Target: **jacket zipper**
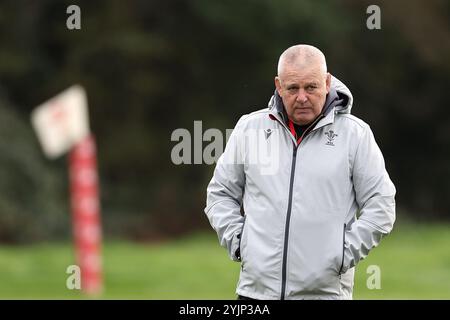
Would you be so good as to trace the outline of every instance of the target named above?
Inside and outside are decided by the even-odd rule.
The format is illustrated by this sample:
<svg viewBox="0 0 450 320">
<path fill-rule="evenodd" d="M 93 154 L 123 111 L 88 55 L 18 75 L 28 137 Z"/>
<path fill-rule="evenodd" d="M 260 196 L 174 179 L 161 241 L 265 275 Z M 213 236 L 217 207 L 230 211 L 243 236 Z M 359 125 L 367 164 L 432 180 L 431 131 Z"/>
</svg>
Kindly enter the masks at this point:
<svg viewBox="0 0 450 320">
<path fill-rule="evenodd" d="M 289 235 L 290 218 L 291 214 L 292 207 L 293 185 L 295 173 L 296 160 L 298 147 L 302 141 L 312 130 L 311 129 L 324 117 L 321 115 L 308 127 L 300 138 L 293 145 L 293 156 L 291 168 L 291 172 L 289 189 L 288 206 L 286 217 L 285 231 L 284 244 L 282 266 L 282 278 L 281 295 L 280 299 L 283 300 L 285 299 L 286 284 L 287 272 L 287 255 Z"/>
<path fill-rule="evenodd" d="M 339 272 L 339 277 L 341 277 L 344 261 L 345 247 L 345 238 L 346 224 L 344 224 L 343 234 L 343 238 L 342 253 L 342 260 Z"/>
<path fill-rule="evenodd" d="M 288 205 L 286 219 L 285 229 L 284 248 L 283 252 L 282 271 L 282 279 L 281 296 L 281 300 L 285 300 L 286 280 L 286 275 L 287 253 L 288 246 L 289 230 L 290 220 L 292 205 L 293 182 L 295 173 L 296 159 L 298 147 L 294 143 L 293 148 L 293 156 L 292 160 L 290 180 Z"/>
</svg>

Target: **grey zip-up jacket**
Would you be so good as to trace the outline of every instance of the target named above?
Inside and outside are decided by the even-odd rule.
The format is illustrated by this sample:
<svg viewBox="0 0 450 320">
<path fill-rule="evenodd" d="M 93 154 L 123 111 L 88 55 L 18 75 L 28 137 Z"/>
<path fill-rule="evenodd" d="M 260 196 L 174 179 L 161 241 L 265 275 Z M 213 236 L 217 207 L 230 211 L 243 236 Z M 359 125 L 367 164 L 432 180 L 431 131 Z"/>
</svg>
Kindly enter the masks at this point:
<svg viewBox="0 0 450 320">
<path fill-rule="evenodd" d="M 276 93 L 271 99 L 267 108 L 241 117 L 231 135 L 224 151 L 217 163 L 213 177 L 207 189 L 207 204 L 205 212 L 222 245 L 227 248 L 231 259 L 242 262 L 236 294 L 257 299 L 352 299 L 354 268 L 392 229 L 395 219 L 395 188 L 385 168 L 384 159 L 368 124 L 350 114 L 353 98 L 348 88 L 335 78 L 332 78 L 331 88 L 321 115 L 305 134 L 299 144 L 288 128 L 281 99 Z"/>
</svg>

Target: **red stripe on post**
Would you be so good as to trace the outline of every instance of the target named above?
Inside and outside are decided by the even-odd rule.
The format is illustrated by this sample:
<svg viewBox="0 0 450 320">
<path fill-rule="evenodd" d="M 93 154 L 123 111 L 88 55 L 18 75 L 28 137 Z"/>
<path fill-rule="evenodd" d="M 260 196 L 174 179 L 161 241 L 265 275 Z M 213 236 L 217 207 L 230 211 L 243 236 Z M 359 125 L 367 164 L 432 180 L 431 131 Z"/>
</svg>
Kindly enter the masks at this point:
<svg viewBox="0 0 450 320">
<path fill-rule="evenodd" d="M 102 281 L 101 238 L 100 207 L 96 153 L 96 146 L 93 136 L 88 136 L 76 145 L 71 151 L 69 157 L 70 183 L 73 226 L 76 256 L 78 265 L 81 270 L 81 289 L 87 294 L 100 294 L 103 288 Z"/>
</svg>

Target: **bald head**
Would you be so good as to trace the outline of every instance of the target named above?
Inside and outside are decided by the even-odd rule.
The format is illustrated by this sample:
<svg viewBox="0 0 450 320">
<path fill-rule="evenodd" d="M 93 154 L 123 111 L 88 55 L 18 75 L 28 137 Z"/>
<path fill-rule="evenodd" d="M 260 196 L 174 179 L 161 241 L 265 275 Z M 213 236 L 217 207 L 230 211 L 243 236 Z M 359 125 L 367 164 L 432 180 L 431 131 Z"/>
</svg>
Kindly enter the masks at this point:
<svg viewBox="0 0 450 320">
<path fill-rule="evenodd" d="M 301 44 L 293 46 L 285 50 L 281 55 L 279 59 L 277 71 L 280 77 L 287 69 L 291 69 L 292 67 L 305 68 L 319 68 L 320 72 L 325 75 L 327 73 L 327 69 L 326 60 L 324 54 L 320 50 L 313 46 Z"/>
<path fill-rule="evenodd" d="M 312 46 L 306 45 L 296 45 L 285 50 L 280 57 L 278 65 L 278 76 L 275 77 L 275 83 L 276 89 L 283 102 L 285 110 L 290 120 L 299 125 L 306 125 L 311 123 L 318 117 L 322 110 L 328 93 L 330 89 L 331 80 L 331 76 L 327 71 L 325 56 L 320 50 Z"/>
</svg>

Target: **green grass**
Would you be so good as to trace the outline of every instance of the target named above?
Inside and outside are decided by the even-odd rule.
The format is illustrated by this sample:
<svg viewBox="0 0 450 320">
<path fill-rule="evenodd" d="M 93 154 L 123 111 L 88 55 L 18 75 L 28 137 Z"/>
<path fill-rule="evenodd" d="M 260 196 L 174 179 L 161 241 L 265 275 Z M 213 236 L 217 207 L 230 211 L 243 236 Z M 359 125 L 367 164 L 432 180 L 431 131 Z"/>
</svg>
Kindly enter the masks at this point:
<svg viewBox="0 0 450 320">
<path fill-rule="evenodd" d="M 375 248 L 357 267 L 354 296 L 355 299 L 450 299 L 450 225 L 446 224 L 438 225 L 422 225 L 409 224 L 405 225 L 398 225 L 390 235 L 383 240 L 379 247 Z M 367 272 L 368 265 L 379 265 L 381 272 L 381 289 L 375 289 L 369 290 L 366 285 L 367 279 L 371 276 Z"/>
<path fill-rule="evenodd" d="M 193 235 L 182 239 L 160 244 L 138 244 L 126 242 L 106 242 L 103 247 L 105 292 L 97 298 L 108 299 L 235 299 L 234 293 L 239 271 L 239 265 L 229 260 L 225 250 L 219 246 L 217 239 L 211 230 L 210 233 Z M 450 225 L 419 225 L 407 224 L 397 226 L 394 232 L 384 240 L 380 246 L 372 251 L 368 258 L 358 265 L 355 281 L 354 299 L 450 299 Z M 72 299 L 87 298 L 78 291 L 66 289 L 66 267 L 74 263 L 72 246 L 68 244 L 40 244 L 25 247 L 0 246 L 0 299 Z M 381 271 L 381 289 L 367 289 L 366 282 L 370 275 L 366 273 L 368 265 L 378 265 Z"/>
</svg>

